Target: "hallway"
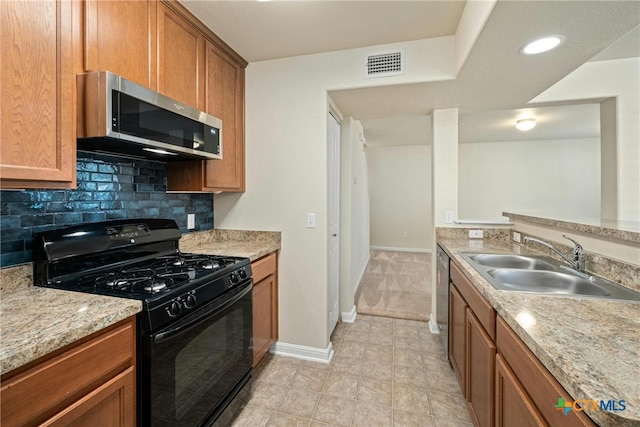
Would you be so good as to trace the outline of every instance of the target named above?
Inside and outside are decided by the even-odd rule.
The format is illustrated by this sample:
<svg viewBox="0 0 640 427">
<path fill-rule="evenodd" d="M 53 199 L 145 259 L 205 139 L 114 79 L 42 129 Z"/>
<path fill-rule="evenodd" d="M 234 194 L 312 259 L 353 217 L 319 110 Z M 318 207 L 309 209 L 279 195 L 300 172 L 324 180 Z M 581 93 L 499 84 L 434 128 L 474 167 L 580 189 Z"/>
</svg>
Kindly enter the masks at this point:
<svg viewBox="0 0 640 427">
<path fill-rule="evenodd" d="M 363 314 L 424 321 L 428 321 L 431 304 L 431 254 L 427 253 L 372 250 L 371 257 L 363 275 L 356 297 L 356 309 L 358 314 Z"/>
</svg>

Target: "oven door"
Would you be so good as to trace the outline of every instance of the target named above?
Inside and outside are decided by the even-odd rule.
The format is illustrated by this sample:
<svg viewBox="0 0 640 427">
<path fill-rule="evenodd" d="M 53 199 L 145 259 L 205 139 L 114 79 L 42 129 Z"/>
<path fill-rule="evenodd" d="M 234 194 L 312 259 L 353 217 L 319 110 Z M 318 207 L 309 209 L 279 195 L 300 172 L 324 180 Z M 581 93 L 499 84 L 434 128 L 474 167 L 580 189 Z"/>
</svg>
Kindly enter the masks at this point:
<svg viewBox="0 0 640 427">
<path fill-rule="evenodd" d="M 252 371 L 252 281 L 248 280 L 240 286 L 165 328 L 142 336 L 142 353 L 139 367 L 140 407 L 140 426 L 191 426 L 209 425 L 215 420 L 249 379 Z"/>
</svg>

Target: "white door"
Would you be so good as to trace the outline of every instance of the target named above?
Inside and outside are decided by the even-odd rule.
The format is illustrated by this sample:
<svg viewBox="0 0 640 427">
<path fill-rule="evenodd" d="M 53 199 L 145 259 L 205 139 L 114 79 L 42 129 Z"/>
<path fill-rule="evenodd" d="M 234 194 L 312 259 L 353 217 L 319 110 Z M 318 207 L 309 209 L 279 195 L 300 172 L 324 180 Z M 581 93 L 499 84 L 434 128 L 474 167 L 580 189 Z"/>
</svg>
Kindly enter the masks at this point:
<svg viewBox="0 0 640 427">
<path fill-rule="evenodd" d="M 328 234 L 328 306 L 329 310 L 328 317 L 328 333 L 331 334 L 337 323 L 339 315 L 339 246 L 340 238 L 339 234 L 340 190 L 340 124 L 333 115 L 329 113 L 328 118 Z"/>
</svg>

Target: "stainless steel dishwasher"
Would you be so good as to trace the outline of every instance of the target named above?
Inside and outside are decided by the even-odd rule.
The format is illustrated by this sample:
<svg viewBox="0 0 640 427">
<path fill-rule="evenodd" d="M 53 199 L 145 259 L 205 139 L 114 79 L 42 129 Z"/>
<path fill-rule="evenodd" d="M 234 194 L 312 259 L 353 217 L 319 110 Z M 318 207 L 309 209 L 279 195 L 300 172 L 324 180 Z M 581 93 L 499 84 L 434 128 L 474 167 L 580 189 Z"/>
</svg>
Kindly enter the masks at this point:
<svg viewBox="0 0 640 427">
<path fill-rule="evenodd" d="M 449 267 L 450 259 L 444 250 L 437 244 L 437 283 L 436 320 L 440 327 L 440 334 L 442 343 L 445 349 L 445 356 L 448 361 L 449 341 L 448 337 L 449 309 L 449 286 L 450 280 Z"/>
</svg>

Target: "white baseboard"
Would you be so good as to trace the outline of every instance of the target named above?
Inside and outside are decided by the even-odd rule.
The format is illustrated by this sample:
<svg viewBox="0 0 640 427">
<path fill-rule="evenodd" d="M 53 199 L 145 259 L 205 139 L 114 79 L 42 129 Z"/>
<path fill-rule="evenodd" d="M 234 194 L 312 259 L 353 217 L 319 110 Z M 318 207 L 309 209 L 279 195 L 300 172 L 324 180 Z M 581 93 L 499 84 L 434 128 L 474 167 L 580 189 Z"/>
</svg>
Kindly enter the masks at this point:
<svg viewBox="0 0 640 427">
<path fill-rule="evenodd" d="M 325 349 L 305 346 L 286 343 L 278 341 L 272 345 L 270 351 L 274 354 L 310 361 L 327 364 L 331 362 L 334 352 L 331 341 Z"/>
<path fill-rule="evenodd" d="M 343 322 L 348 323 L 354 323 L 356 319 L 357 314 L 355 305 L 354 304 L 350 312 L 341 312 L 341 318 Z"/>
<path fill-rule="evenodd" d="M 376 246 L 370 246 L 371 251 L 372 250 L 392 251 L 401 252 L 406 252 L 427 253 L 431 253 L 432 251 L 431 249 L 413 248 L 392 247 Z"/>
<path fill-rule="evenodd" d="M 356 285 L 353 294 L 354 298 L 355 296 L 361 283 L 363 277 L 365 273 L 368 263 L 370 260 L 370 253 L 368 253 L 367 256 L 366 262 L 364 263 L 361 271 L 356 282 Z"/>
<path fill-rule="evenodd" d="M 433 315 L 433 313 L 431 313 L 429 317 L 429 328 L 431 333 L 434 334 L 440 334 L 441 330 L 440 326 L 439 325 L 436 321 Z"/>
</svg>

